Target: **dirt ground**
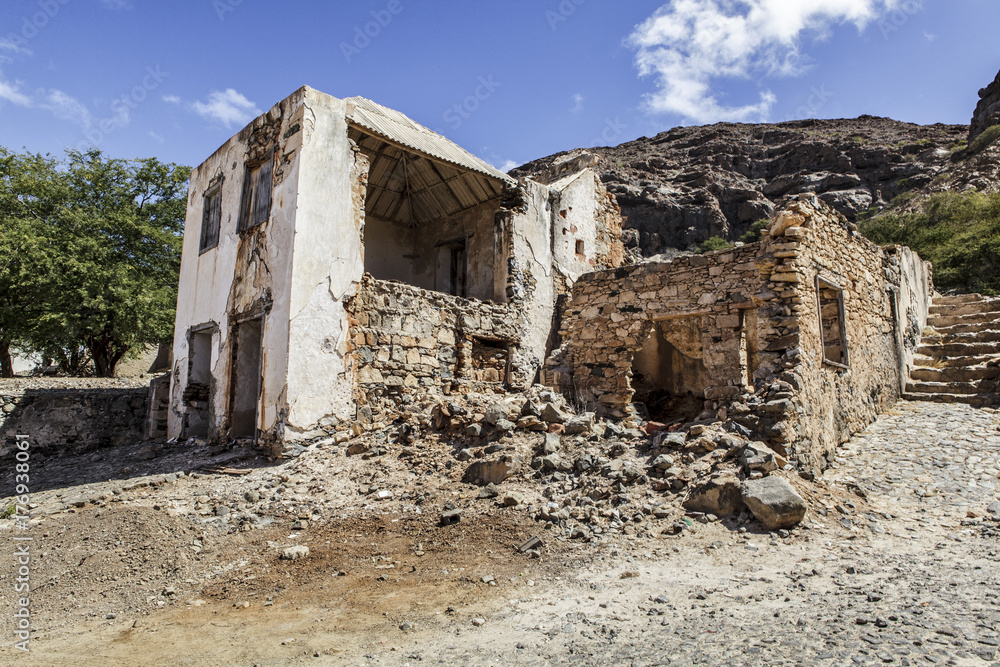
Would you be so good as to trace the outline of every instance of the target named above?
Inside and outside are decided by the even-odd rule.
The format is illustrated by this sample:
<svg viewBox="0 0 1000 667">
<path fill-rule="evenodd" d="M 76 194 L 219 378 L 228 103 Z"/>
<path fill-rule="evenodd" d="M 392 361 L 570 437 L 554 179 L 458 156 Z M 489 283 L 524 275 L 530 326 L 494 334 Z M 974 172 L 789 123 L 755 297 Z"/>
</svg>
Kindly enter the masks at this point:
<svg viewBox="0 0 1000 667">
<path fill-rule="evenodd" d="M 922 664 L 993 665 L 1000 632 L 1000 542 L 986 492 L 958 506 L 948 494 L 895 495 L 884 481 L 900 469 L 890 458 L 863 474 L 839 464 L 814 483 L 786 474 L 811 507 L 805 521 L 789 533 L 769 533 L 755 521 L 736 516 L 718 521 L 686 514 L 673 500 L 640 484 L 628 491 L 639 500 L 662 502 L 674 509 L 672 516 L 639 516 L 620 527 L 577 540 L 553 523 L 537 521 L 527 507 L 583 481 L 539 482 L 526 473 L 499 485 L 499 497 L 460 481 L 462 466 L 446 465 L 454 453 L 452 445 L 427 439 L 409 444 L 406 457 L 376 451 L 354 457 L 337 448 L 310 450 L 294 461 L 271 462 L 248 449 L 144 444 L 39 462 L 33 471 L 31 592 L 32 632 L 29 655 L 14 648 L 15 521 L 0 520 L 0 607 L 0 663 L 33 665 L 160 665 L 453 665 Z M 973 417 L 983 420 L 983 434 L 965 433 L 977 477 L 964 479 L 961 464 L 936 460 L 919 483 L 927 486 L 939 475 L 957 489 L 993 482 L 1000 449 L 996 416 L 979 411 L 966 417 L 951 410 L 939 417 L 969 425 Z M 458 524 L 440 525 L 440 513 L 455 506 L 464 512 Z M 309 547 L 304 559 L 282 560 L 284 550 L 297 545 Z M 542 547 L 523 553 L 517 548 L 535 535 Z M 503 506 L 511 493 L 524 495 L 523 505 Z M 864 443 L 866 457 L 875 457 L 876 440 Z M 3 470 L 0 484 L 13 482 L 11 470 Z"/>
</svg>

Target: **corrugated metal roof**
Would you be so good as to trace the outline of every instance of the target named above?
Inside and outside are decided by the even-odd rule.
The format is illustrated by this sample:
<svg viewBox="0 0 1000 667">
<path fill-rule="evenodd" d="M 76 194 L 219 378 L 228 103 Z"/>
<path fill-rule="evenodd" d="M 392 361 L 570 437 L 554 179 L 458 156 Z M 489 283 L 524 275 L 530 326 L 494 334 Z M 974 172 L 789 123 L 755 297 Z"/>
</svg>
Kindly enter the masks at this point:
<svg viewBox="0 0 1000 667">
<path fill-rule="evenodd" d="M 388 108 L 362 97 L 347 98 L 348 106 L 347 115 L 349 122 L 355 124 L 366 131 L 371 132 L 427 156 L 468 169 L 509 184 L 515 184 L 515 180 L 451 141 L 412 120 L 400 112 Z"/>
</svg>

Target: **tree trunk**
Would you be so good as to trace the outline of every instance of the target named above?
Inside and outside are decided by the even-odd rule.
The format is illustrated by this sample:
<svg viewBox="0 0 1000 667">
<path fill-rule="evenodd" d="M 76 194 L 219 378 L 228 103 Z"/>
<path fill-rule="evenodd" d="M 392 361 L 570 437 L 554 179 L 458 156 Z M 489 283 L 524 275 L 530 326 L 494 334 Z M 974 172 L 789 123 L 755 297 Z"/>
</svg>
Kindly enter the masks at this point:
<svg viewBox="0 0 1000 667">
<path fill-rule="evenodd" d="M 124 357 L 128 350 L 127 349 L 119 349 L 111 339 L 105 339 L 89 348 L 95 367 L 95 373 L 97 377 L 106 378 L 111 378 L 115 376 L 116 367 L 118 362 Z"/>
<path fill-rule="evenodd" d="M 12 378 L 14 375 L 10 350 L 10 341 L 0 340 L 0 377 L 7 378 Z"/>
</svg>

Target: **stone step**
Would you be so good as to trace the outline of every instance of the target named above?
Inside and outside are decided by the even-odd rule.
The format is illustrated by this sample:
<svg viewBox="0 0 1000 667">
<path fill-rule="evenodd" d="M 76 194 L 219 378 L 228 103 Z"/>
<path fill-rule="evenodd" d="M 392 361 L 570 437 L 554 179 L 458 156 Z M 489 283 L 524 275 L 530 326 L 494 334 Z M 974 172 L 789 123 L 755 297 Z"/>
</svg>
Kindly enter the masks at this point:
<svg viewBox="0 0 1000 667">
<path fill-rule="evenodd" d="M 981 301 L 985 298 L 979 294 L 974 293 L 972 294 L 963 294 L 948 296 L 939 295 L 934 297 L 932 301 L 933 305 L 951 305 L 962 304 L 979 301 Z"/>
<path fill-rule="evenodd" d="M 903 393 L 903 399 L 911 401 L 915 401 L 945 403 L 959 403 L 968 404 L 977 407 L 983 407 L 1000 405 L 1000 394 L 980 394 L 970 395 L 948 394 L 919 394 Z"/>
<path fill-rule="evenodd" d="M 973 356 L 996 354 L 1000 354 L 1000 342 L 988 342 L 984 343 L 954 343 L 935 345 L 922 345 L 916 349 L 916 353 L 922 355 L 935 358 Z"/>
<path fill-rule="evenodd" d="M 997 388 L 997 383 L 993 381 L 981 381 L 977 382 L 907 382 L 905 393 L 915 394 L 938 394 L 969 395 L 994 392 Z"/>
<path fill-rule="evenodd" d="M 954 316 L 991 313 L 995 314 L 1000 313 L 1000 300 L 993 299 L 958 305 L 951 305 L 941 306 L 935 305 L 930 308 L 929 313 L 933 316 L 941 315 L 948 316 Z"/>
<path fill-rule="evenodd" d="M 989 320 L 984 322 L 972 323 L 964 323 L 943 327 L 936 327 L 930 330 L 935 334 L 942 334 L 944 335 L 958 333 L 965 333 L 1000 330 L 1000 321 L 996 320 Z"/>
<path fill-rule="evenodd" d="M 974 368 L 953 367 L 949 368 L 916 368 L 911 371 L 910 380 L 934 383 L 973 382 L 1000 378 L 1000 367 L 982 367 Z"/>
<path fill-rule="evenodd" d="M 930 346 L 936 345 L 958 343 L 978 343 L 995 342 L 1000 341 L 1000 330 L 984 330 L 973 332 L 949 333 L 943 333 L 936 330 L 934 334 L 925 336 L 921 339 L 922 344 Z"/>
<path fill-rule="evenodd" d="M 972 367 L 979 366 L 997 358 L 996 355 L 988 354 L 987 355 L 971 356 L 958 356 L 941 358 L 919 355 L 915 355 L 913 359 L 913 363 L 915 367 L 928 368 L 949 368 Z"/>
<path fill-rule="evenodd" d="M 929 317 L 927 322 L 928 326 L 937 329 L 964 324 L 973 324 L 989 322 L 1000 320 L 1000 314 L 988 312 L 986 313 L 978 313 L 958 315 L 933 315 Z"/>
</svg>

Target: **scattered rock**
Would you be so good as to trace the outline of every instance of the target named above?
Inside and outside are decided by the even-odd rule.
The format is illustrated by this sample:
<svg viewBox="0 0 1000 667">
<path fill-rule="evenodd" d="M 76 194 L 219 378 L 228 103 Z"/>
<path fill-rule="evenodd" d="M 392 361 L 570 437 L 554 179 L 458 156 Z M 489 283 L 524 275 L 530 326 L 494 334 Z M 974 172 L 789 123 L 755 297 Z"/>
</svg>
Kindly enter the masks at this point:
<svg viewBox="0 0 1000 667">
<path fill-rule="evenodd" d="M 445 526 L 451 525 L 461 522 L 463 509 L 453 509 L 443 512 L 440 516 L 440 525 Z"/>
<path fill-rule="evenodd" d="M 305 558 L 309 555 L 310 551 L 308 547 L 303 545 L 295 545 L 297 546 L 290 547 L 283 550 L 280 557 L 283 560 L 297 560 Z"/>
<path fill-rule="evenodd" d="M 541 548 L 543 544 L 541 540 L 538 536 L 534 536 L 523 543 L 518 547 L 518 551 L 522 553 Z"/>
<path fill-rule="evenodd" d="M 785 479 L 773 476 L 744 482 L 742 492 L 743 501 L 758 520 L 771 530 L 794 527 L 803 519 L 807 509 L 805 501 Z"/>
<path fill-rule="evenodd" d="M 513 461 L 508 457 L 504 456 L 495 460 L 482 460 L 472 463 L 466 471 L 464 478 L 465 482 L 479 485 L 496 484 L 500 484 L 513 474 Z"/>
<path fill-rule="evenodd" d="M 733 474 L 726 473 L 714 476 L 692 486 L 682 506 L 687 510 L 724 517 L 740 511 L 744 506 L 742 488 L 740 480 Z"/>
</svg>

